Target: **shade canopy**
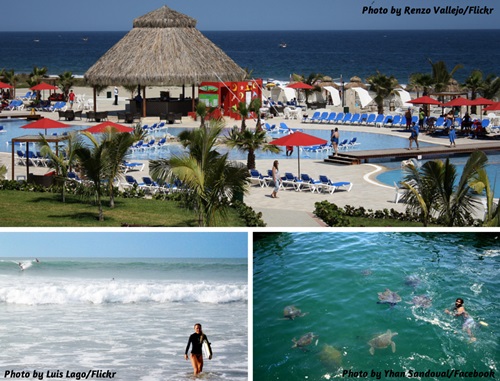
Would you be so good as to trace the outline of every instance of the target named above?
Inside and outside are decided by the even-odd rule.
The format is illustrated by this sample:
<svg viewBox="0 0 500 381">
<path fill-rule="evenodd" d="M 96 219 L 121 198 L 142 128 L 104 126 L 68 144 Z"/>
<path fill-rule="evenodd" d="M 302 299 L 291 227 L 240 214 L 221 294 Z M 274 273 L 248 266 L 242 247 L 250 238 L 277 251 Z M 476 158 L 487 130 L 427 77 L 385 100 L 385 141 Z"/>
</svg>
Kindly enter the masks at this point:
<svg viewBox="0 0 500 381">
<path fill-rule="evenodd" d="M 484 108 L 484 111 L 496 111 L 500 110 L 500 102 L 496 102 Z"/>
<path fill-rule="evenodd" d="M 59 87 L 43 82 L 40 83 L 32 87 L 31 86 L 31 90 L 37 91 L 48 90 L 57 90 L 58 88 Z"/>
<path fill-rule="evenodd" d="M 1 81 L 0 82 L 0 89 L 11 88 L 12 88 L 14 87 L 9 84 L 5 83 Z"/>
<path fill-rule="evenodd" d="M 20 128 L 27 129 L 43 129 L 45 130 L 45 134 L 47 134 L 47 129 L 66 128 L 72 127 L 70 125 L 48 118 L 41 118 L 41 119 L 23 126 Z"/>
<path fill-rule="evenodd" d="M 428 96 L 424 96 L 411 100 L 407 101 L 407 103 L 418 104 L 437 105 L 442 106 L 442 104 L 437 100 Z"/>
<path fill-rule="evenodd" d="M 296 147 L 304 146 L 320 145 L 328 143 L 327 141 L 321 138 L 312 135 L 306 134 L 298 131 L 274 140 L 270 142 L 270 144 L 280 146 L 298 146 Z M 298 175 L 300 178 L 300 148 L 298 151 Z"/>
<path fill-rule="evenodd" d="M 242 81 L 246 75 L 245 71 L 241 68 L 218 47 L 195 28 L 197 20 L 164 6 L 134 20 L 133 29 L 129 32 L 100 58 L 85 74 L 85 78 L 90 85 L 136 85 L 175 86 L 187 84 L 195 85 L 205 81 Z"/>
<path fill-rule="evenodd" d="M 300 89 L 309 90 L 314 89 L 314 86 L 312 86 L 303 82 L 295 82 L 288 85 L 287 86 L 287 87 L 295 89 Z"/>
<path fill-rule="evenodd" d="M 495 104 L 496 102 L 489 99 L 483 98 L 485 97 L 482 97 L 472 100 L 472 105 L 481 106 L 487 106 Z"/>
<path fill-rule="evenodd" d="M 457 97 L 448 102 L 443 104 L 444 107 L 452 107 L 469 106 L 473 105 L 473 102 L 471 100 L 461 97 Z"/>
<path fill-rule="evenodd" d="M 134 129 L 134 128 L 126 126 L 109 121 L 105 121 L 105 122 L 95 125 L 84 130 L 83 131 L 91 133 L 102 133 L 112 131 L 122 133 L 129 133 L 135 130 Z"/>
</svg>

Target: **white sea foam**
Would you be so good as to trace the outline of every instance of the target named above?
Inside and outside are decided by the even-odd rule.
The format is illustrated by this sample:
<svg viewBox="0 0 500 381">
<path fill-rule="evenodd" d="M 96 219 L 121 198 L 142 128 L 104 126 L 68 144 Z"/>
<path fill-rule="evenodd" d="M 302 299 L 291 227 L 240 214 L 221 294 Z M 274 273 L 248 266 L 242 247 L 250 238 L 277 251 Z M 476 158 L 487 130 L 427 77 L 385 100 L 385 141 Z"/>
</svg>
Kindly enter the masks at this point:
<svg viewBox="0 0 500 381">
<path fill-rule="evenodd" d="M 97 304 L 116 303 L 122 304 L 137 303 L 146 303 L 150 302 L 157 303 L 190 302 L 217 304 L 236 302 L 246 302 L 248 298 L 248 288 L 246 284 L 211 284 L 202 282 L 193 284 L 175 283 L 152 283 L 108 281 L 110 282 L 77 283 L 57 282 L 41 283 L 22 285 L 14 285 L 0 288 L 0 303 L 25 305 L 64 304 L 87 303 Z"/>
</svg>

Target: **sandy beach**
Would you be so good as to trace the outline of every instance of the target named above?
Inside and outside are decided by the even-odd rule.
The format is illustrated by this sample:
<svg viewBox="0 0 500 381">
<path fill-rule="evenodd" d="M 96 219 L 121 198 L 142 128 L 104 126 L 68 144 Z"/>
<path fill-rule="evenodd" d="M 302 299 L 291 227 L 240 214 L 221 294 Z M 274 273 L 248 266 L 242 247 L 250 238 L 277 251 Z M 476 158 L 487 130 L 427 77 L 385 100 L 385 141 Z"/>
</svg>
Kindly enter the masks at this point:
<svg viewBox="0 0 500 381">
<path fill-rule="evenodd" d="M 301 173 L 307 173 L 315 179 L 324 174 L 334 181 L 347 181 L 353 184 L 352 191 L 339 190 L 332 194 L 326 193 L 313 193 L 306 191 L 283 190 L 279 192 L 279 198 L 275 199 L 270 197 L 272 189 L 268 187 L 261 188 L 257 185 L 250 186 L 248 192 L 244 197 L 244 201 L 255 210 L 263 213 L 263 218 L 269 227 L 316 227 L 323 226 L 323 222 L 313 217 L 314 204 L 319 201 L 328 200 L 342 207 L 349 205 L 373 210 L 394 209 L 401 212 L 405 211 L 405 205 L 401 203 L 395 204 L 395 188 L 378 182 L 375 178 L 380 172 L 385 170 L 383 163 L 377 164 L 345 165 L 327 164 L 321 160 L 301 159 Z M 113 105 L 114 98 L 106 98 L 106 92 L 113 89 L 108 87 L 97 99 L 97 110 L 109 112 L 109 120 L 117 122 L 116 112 L 124 111 L 130 95 L 125 89 L 119 88 L 119 106 Z M 359 131 L 398 136 L 407 138 L 408 133 L 400 129 L 380 128 L 365 126 L 337 125 L 340 131 Z M 317 124 L 303 123 L 299 120 L 276 117 L 268 121 L 274 125 L 284 121 L 291 128 L 331 130 L 336 124 Z M 280 157 L 280 173 L 290 172 L 297 173 L 297 159 Z M 7 178 L 11 178 L 11 154 L 3 152 L 0 155 L 0 165 L 6 165 L 8 169 Z M 183 117 L 181 124 L 176 124 L 176 127 L 195 128 L 200 124 L 190 117 Z M 419 140 L 438 144 L 449 145 L 448 139 L 437 139 L 421 133 Z M 272 167 L 272 160 L 257 160 L 257 169 L 264 174 Z M 127 172 L 142 183 L 142 176 L 149 175 L 148 161 L 142 161 L 146 164 L 142 171 Z M 77 87 L 72 90 L 78 95 L 83 94 L 87 100 L 92 98 L 92 89 L 87 87 Z M 158 96 L 165 88 L 147 87 L 146 95 L 152 97 Z M 15 165 L 14 178 L 26 175 L 26 167 Z M 29 167 L 33 174 L 43 174 L 51 168 L 41 167 Z M 159 118 L 150 117 L 142 119 L 141 124 L 155 123 Z M 43 117 L 58 119 L 58 113 L 42 112 Z M 226 118 L 226 126 L 240 125 L 240 121 Z M 67 122 L 76 125 L 94 125 L 84 120 Z M 174 97 L 181 92 L 181 88 L 167 88 Z M 25 113 L 20 111 L 2 111 L 1 116 Z M 457 139 L 457 145 L 472 143 L 470 139 Z M 341 111 L 341 107 L 328 106 L 327 111 Z M 246 124 L 252 129 L 256 123 L 250 119 Z M 479 147 L 486 140 L 475 140 Z M 477 218 L 482 217 L 482 210 L 477 210 Z M 192 91 L 186 88 L 186 94 Z M 419 151 L 415 151 L 416 157 Z"/>
</svg>

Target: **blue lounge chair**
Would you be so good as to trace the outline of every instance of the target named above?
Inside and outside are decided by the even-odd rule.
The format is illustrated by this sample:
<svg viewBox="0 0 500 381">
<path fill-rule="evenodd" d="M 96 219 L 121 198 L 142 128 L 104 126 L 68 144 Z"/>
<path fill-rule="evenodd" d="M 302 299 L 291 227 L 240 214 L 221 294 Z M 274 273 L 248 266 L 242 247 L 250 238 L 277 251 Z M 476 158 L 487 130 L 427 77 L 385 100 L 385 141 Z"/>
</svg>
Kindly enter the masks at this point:
<svg viewBox="0 0 500 381">
<path fill-rule="evenodd" d="M 149 192 L 154 194 L 160 191 L 162 189 L 161 188 L 158 183 L 155 182 L 152 178 L 148 176 L 144 176 L 143 178 L 142 176 L 143 185 L 144 183 L 143 188 L 147 189 Z"/>
<path fill-rule="evenodd" d="M 67 178 L 70 180 L 78 182 L 82 182 L 82 180 L 75 172 L 71 171 L 70 170 L 67 174 Z"/>
<path fill-rule="evenodd" d="M 0 133 L 5 133 L 6 131 L 4 128 L 4 126 L 0 126 Z"/>
<path fill-rule="evenodd" d="M 352 113 L 346 113 L 343 119 L 342 118 L 342 122 L 343 124 L 350 123 L 350 122 L 352 118 Z"/>
<path fill-rule="evenodd" d="M 361 116 L 359 113 L 355 113 L 355 115 L 354 113 L 350 121 L 350 123 L 351 125 L 356 124 L 358 124 L 360 120 Z"/>
<path fill-rule="evenodd" d="M 318 190 L 318 185 L 322 183 L 321 182 L 312 178 L 307 174 L 303 173 L 302 175 L 301 173 L 301 183 L 298 184 L 297 189 L 299 191 L 306 188 L 312 192 L 313 193 Z"/>
<path fill-rule="evenodd" d="M 26 165 L 26 157 L 24 153 L 20 150 L 17 150 L 17 154 L 18 164 L 21 165 Z"/>
<path fill-rule="evenodd" d="M 401 115 L 395 115 L 392 121 L 391 126 L 395 126 L 399 125 L 399 124 L 401 121 Z"/>
<path fill-rule="evenodd" d="M 143 163 L 137 162 L 133 162 L 123 161 L 122 165 L 124 168 L 124 173 L 126 173 L 129 171 L 135 170 L 142 171 L 144 168 L 145 164 Z"/>
<path fill-rule="evenodd" d="M 136 179 L 133 177 L 129 175 L 126 175 L 125 177 L 126 183 L 122 183 L 123 186 L 128 187 L 132 187 L 136 186 L 137 187 L 144 188 L 146 187 L 144 183 L 138 183 Z"/>
<path fill-rule="evenodd" d="M 376 119 L 377 115 L 375 114 L 369 114 L 366 120 L 366 125 L 374 125 L 374 123 Z"/>
<path fill-rule="evenodd" d="M 341 123 L 345 115 L 343 112 L 339 112 L 336 117 L 334 123 Z"/>
<path fill-rule="evenodd" d="M 393 118 L 393 116 L 389 115 L 388 115 L 384 118 L 383 122 L 383 126 L 385 127 L 389 125 L 390 124 L 392 124 Z"/>
<path fill-rule="evenodd" d="M 336 117 L 336 112 L 330 112 L 326 121 L 328 123 L 330 123 L 334 121 Z"/>
<path fill-rule="evenodd" d="M 324 112 L 322 112 L 318 120 L 318 123 L 322 123 L 328 120 L 329 113 L 326 111 Z"/>
<path fill-rule="evenodd" d="M 280 187 L 286 188 L 287 187 L 291 187 L 296 190 L 298 190 L 297 188 L 300 183 L 303 181 L 299 179 L 291 173 L 287 172 L 285 174 L 281 179 Z"/>
<path fill-rule="evenodd" d="M 338 149 L 345 149 L 347 148 L 348 140 L 349 139 L 344 139 L 343 141 L 338 144 Z"/>
<path fill-rule="evenodd" d="M 347 144 L 348 148 L 352 148 L 353 147 L 360 144 L 360 143 L 357 142 L 357 137 L 353 137 Z"/>
<path fill-rule="evenodd" d="M 321 115 L 321 112 L 317 111 L 307 120 L 311 123 L 315 123 L 314 122 L 318 121 Z"/>
<path fill-rule="evenodd" d="M 268 187 L 270 182 L 272 181 L 272 171 L 271 173 L 271 177 L 262 175 L 259 171 L 255 169 L 252 169 L 248 172 L 250 172 L 250 176 L 249 178 L 250 182 L 258 184 L 261 187 Z"/>
<path fill-rule="evenodd" d="M 322 190 L 326 190 L 331 194 L 332 194 L 337 190 L 340 188 L 344 188 L 348 193 L 352 188 L 353 184 L 350 182 L 332 182 L 328 177 L 324 175 L 320 175 L 319 178 L 322 185 L 321 184 L 321 188 Z"/>
<path fill-rule="evenodd" d="M 362 114 L 361 115 L 358 123 L 359 125 L 363 124 L 367 124 L 366 123 L 368 117 L 368 114 L 364 113 Z"/>
<path fill-rule="evenodd" d="M 382 114 L 378 114 L 374 122 L 374 125 L 377 127 L 381 127 L 383 123 L 385 116 Z"/>
<path fill-rule="evenodd" d="M 275 132 L 276 130 L 276 125 L 270 125 L 269 123 L 265 123 L 265 126 L 264 124 L 266 131 L 266 132 L 271 133 L 271 132 Z"/>
</svg>

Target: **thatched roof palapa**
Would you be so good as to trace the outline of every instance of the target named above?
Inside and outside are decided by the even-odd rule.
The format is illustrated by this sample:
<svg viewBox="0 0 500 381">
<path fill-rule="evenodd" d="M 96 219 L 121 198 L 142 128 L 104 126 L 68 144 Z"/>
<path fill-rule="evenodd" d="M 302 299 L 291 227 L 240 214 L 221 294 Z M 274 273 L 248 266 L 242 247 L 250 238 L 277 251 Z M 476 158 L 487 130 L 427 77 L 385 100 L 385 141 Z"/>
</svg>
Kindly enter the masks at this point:
<svg viewBox="0 0 500 381">
<path fill-rule="evenodd" d="M 133 29 L 101 57 L 85 74 L 85 79 L 92 85 L 145 85 L 177 86 L 187 84 L 195 85 L 205 81 L 242 81 L 245 76 L 245 71 L 241 68 L 218 47 L 195 28 L 197 20 L 164 6 L 156 10 L 135 19 L 133 23 Z"/>
</svg>

